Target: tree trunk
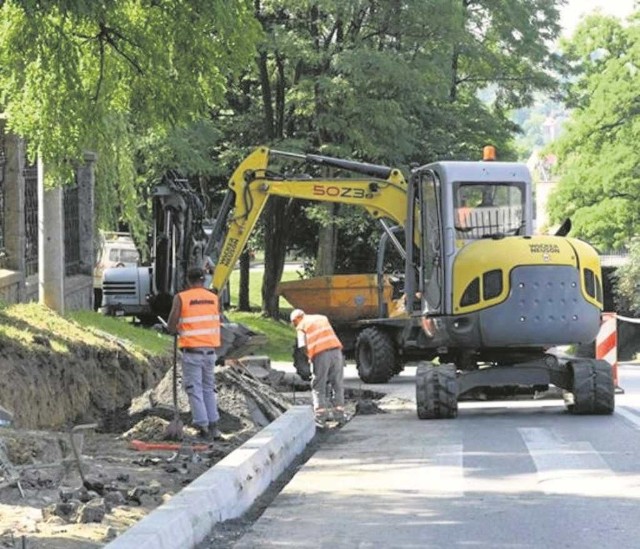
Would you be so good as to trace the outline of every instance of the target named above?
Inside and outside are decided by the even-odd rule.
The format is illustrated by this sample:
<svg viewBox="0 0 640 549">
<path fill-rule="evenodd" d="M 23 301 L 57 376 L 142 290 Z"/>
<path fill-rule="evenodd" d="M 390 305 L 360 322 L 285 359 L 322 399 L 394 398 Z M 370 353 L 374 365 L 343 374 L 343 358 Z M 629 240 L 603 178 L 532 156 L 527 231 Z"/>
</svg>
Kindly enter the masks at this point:
<svg viewBox="0 0 640 549">
<path fill-rule="evenodd" d="M 248 312 L 251 311 L 249 294 L 250 278 L 250 251 L 246 248 L 240 256 L 239 261 L 240 271 L 238 301 L 238 310 Z"/>
<path fill-rule="evenodd" d="M 331 222 L 329 224 L 322 227 L 319 232 L 318 250 L 317 255 L 315 273 L 316 276 L 328 276 L 334 274 L 336 256 L 337 254 L 337 239 L 338 235 L 335 223 Z M 338 209 L 339 205 L 334 203 L 327 203 L 323 205 L 327 210 L 330 219 L 333 219 Z"/>
<path fill-rule="evenodd" d="M 262 286 L 262 314 L 267 317 L 277 319 L 279 318 L 279 297 L 275 292 L 282 275 L 286 252 L 286 237 L 290 230 L 289 215 L 287 215 L 287 199 L 280 197 L 272 197 L 266 205 L 264 214 L 265 226 L 265 233 L 264 248 L 265 252 L 264 275 Z"/>
<path fill-rule="evenodd" d="M 268 63 L 268 57 L 266 52 L 262 51 L 257 58 L 257 62 L 260 74 L 260 87 L 262 94 L 262 104 L 264 111 L 264 132 L 267 137 L 271 139 L 274 134 L 274 113 L 272 101 L 271 86 L 269 78 Z"/>
<path fill-rule="evenodd" d="M 451 80 L 449 94 L 449 99 L 451 103 L 455 102 L 457 97 L 458 73 L 459 53 L 456 45 L 452 54 L 451 65 Z"/>
</svg>

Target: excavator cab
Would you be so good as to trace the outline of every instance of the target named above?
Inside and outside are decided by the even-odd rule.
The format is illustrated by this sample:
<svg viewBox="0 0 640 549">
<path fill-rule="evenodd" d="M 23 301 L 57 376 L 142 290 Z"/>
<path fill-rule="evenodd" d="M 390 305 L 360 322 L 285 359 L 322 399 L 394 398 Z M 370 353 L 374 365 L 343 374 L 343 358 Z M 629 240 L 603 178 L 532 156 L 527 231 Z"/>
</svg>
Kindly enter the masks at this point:
<svg viewBox="0 0 640 549">
<path fill-rule="evenodd" d="M 420 359 L 416 377 L 418 416 L 423 419 L 456 417 L 458 398 L 498 391 L 500 395 L 532 394 L 553 384 L 573 393 L 578 404 L 569 407 L 578 413 L 609 414 L 614 406 L 611 366 L 605 362 L 576 359 L 567 362 L 548 351 L 556 346 L 593 341 L 599 329 L 602 306 L 601 274 L 597 252 L 585 242 L 559 235 L 533 235 L 532 185 L 527 167 L 516 163 L 438 162 L 414 170 L 408 184 L 407 196 L 406 239 L 412 238 L 416 245 L 407 247 L 405 282 L 410 318 L 397 341 L 401 341 L 400 353 L 404 360 Z M 588 389 L 581 386 L 590 378 Z M 372 331 L 367 338 L 374 341 Z"/>
<path fill-rule="evenodd" d="M 530 236 L 533 231 L 532 183 L 526 166 L 512 163 L 438 162 L 421 167 L 413 171 L 409 183 L 406 231 L 408 235 L 412 234 L 415 242 L 420 242 L 418 255 L 416 248 L 408 249 L 407 294 L 409 302 L 421 298 L 421 307 L 408 306 L 410 310 L 418 310 L 425 315 L 455 314 L 452 299 L 454 283 L 453 276 L 455 260 L 462 248 L 475 241 L 486 239 L 498 239 L 513 235 Z M 419 265 L 416 277 L 414 265 Z"/>
</svg>

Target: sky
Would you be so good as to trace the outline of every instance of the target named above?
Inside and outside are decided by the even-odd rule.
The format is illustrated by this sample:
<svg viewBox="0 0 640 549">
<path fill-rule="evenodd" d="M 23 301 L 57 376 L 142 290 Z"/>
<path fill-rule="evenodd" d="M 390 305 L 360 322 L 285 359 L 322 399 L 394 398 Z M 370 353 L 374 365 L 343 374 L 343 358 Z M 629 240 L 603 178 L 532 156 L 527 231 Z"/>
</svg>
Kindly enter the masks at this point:
<svg viewBox="0 0 640 549">
<path fill-rule="evenodd" d="M 582 15 L 590 13 L 598 8 L 603 14 L 612 15 L 623 19 L 633 11 L 634 0 L 568 0 L 565 6 L 561 8 L 561 23 L 564 29 L 564 34 L 567 35 L 571 34 L 580 20 Z"/>
</svg>

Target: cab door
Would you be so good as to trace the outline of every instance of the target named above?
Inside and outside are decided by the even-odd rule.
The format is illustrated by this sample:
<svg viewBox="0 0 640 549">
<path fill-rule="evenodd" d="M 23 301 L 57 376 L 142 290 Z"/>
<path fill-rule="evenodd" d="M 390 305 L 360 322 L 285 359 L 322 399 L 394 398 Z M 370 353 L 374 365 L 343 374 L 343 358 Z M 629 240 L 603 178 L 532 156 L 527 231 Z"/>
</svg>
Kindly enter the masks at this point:
<svg viewBox="0 0 640 549">
<path fill-rule="evenodd" d="M 439 179 L 433 170 L 416 170 L 410 179 L 406 235 L 408 243 L 413 240 L 414 246 L 407 246 L 406 284 L 408 311 L 418 311 L 424 315 L 435 316 L 443 313 L 444 300 L 443 251 L 443 241 L 441 207 L 441 188 Z"/>
</svg>

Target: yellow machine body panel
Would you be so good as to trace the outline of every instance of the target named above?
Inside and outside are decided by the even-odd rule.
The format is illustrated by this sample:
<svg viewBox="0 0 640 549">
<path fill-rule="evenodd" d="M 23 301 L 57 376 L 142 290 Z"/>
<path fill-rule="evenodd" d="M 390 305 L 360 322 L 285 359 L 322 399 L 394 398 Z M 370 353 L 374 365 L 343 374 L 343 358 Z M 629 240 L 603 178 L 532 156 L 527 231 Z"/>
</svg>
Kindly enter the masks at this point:
<svg viewBox="0 0 640 549">
<path fill-rule="evenodd" d="M 514 237 L 494 240 L 490 239 L 471 242 L 459 251 L 454 263 L 453 314 L 462 314 L 474 312 L 500 303 L 506 300 L 512 291 L 510 277 L 513 269 L 525 266 L 568 266 L 580 271 L 580 286 L 576 296 L 597 307 L 602 308 L 602 297 L 599 292 L 601 277 L 600 265 L 598 255 L 592 247 L 578 239 L 541 235 L 533 237 Z M 477 286 L 479 299 L 469 299 L 470 289 Z M 495 286 L 489 290 L 485 286 L 490 282 Z M 590 280 L 597 280 L 598 284 L 592 285 Z M 562 285 L 562 279 L 557 282 Z"/>
</svg>

